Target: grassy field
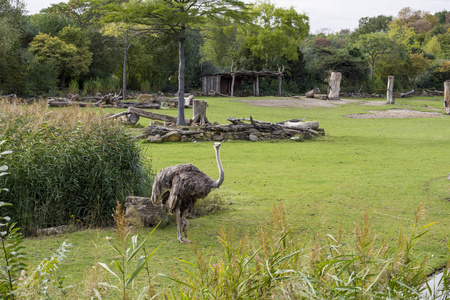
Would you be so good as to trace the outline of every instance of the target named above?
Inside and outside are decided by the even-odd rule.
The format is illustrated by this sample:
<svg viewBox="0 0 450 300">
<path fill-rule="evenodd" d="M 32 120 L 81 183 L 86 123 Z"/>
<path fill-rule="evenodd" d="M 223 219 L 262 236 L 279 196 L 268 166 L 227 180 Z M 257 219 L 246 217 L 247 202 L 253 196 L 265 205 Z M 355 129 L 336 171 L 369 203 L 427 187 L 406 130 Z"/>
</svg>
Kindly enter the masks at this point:
<svg viewBox="0 0 450 300">
<path fill-rule="evenodd" d="M 396 104 L 371 106 L 356 103 L 327 107 L 305 108 L 282 108 L 253 106 L 232 98 L 203 97 L 208 103 L 207 117 L 210 121 L 225 124 L 227 117 L 248 117 L 271 122 L 297 118 L 319 121 L 320 127 L 325 129 L 326 136 L 305 142 L 283 141 L 250 142 L 246 141 L 227 141 L 222 144 L 221 155 L 226 180 L 216 195 L 227 203 L 225 211 L 191 220 L 190 237 L 194 245 L 209 255 L 219 255 L 221 251 L 217 236 L 223 226 L 228 230 L 234 229 L 236 237 L 243 237 L 247 231 L 252 238 L 258 228 L 269 224 L 271 208 L 282 200 L 286 208 L 288 221 L 296 229 L 294 234 L 306 240 L 318 232 L 336 234 L 341 224 L 345 235 L 350 236 L 356 223 L 360 223 L 365 208 L 373 217 L 373 229 L 380 235 L 391 235 L 394 242 L 399 229 L 409 230 L 413 224 L 416 208 L 423 201 L 427 210 L 422 224 L 437 222 L 419 243 L 420 251 L 431 256 L 430 267 L 439 268 L 446 262 L 450 220 L 450 185 L 447 179 L 450 169 L 448 161 L 450 117 L 443 115 L 437 118 L 393 119 L 351 119 L 345 115 L 397 108 L 404 108 L 427 111 L 437 108 L 443 113 L 442 98 L 422 98 L 396 99 Z M 114 234 L 111 229 L 90 229 L 60 236 L 26 239 L 25 245 L 31 265 L 35 265 L 42 259 L 48 256 L 66 239 L 75 245 L 58 272 L 67 276 L 66 283 L 81 284 L 80 290 L 87 290 L 94 281 L 101 281 L 104 273 L 93 267 L 97 261 L 109 263 L 114 255 L 107 245 L 105 238 Z M 155 172 L 164 167 L 181 163 L 193 163 L 212 178 L 219 178 L 212 142 L 188 143 L 143 144 L 152 159 Z M 180 268 L 179 259 L 196 261 L 192 246 L 177 242 L 175 225 L 157 229 L 147 247 L 151 248 L 165 242 L 149 264 L 153 273 L 170 273 Z M 155 284 L 159 286 L 167 282 L 156 278 Z M 186 117 L 190 118 L 192 113 L 190 109 L 185 109 Z M 176 109 L 161 112 L 176 115 Z M 142 126 L 148 126 L 149 120 L 140 120 Z M 144 236 L 149 229 L 140 231 Z"/>
</svg>

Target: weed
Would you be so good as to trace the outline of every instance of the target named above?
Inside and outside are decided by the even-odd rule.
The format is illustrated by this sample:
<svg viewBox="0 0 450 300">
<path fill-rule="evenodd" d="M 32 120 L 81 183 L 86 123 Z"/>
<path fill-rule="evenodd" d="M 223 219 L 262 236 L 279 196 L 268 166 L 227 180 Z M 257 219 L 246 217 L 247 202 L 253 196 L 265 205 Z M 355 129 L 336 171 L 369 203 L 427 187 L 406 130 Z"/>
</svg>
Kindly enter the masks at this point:
<svg viewBox="0 0 450 300">
<path fill-rule="evenodd" d="M 127 224 L 124 211 L 118 201 L 114 214 L 114 218 L 116 226 L 115 230 L 117 238 L 117 242 L 113 243 L 113 238 L 107 237 L 108 244 L 115 252 L 119 256 L 119 260 L 113 260 L 112 264 L 115 268 L 115 272 L 107 264 L 99 262 L 99 265 L 106 270 L 109 274 L 113 276 L 109 281 L 100 284 L 110 289 L 119 292 L 121 300 L 130 299 L 129 290 L 138 274 L 145 269 L 147 271 L 148 285 L 145 286 L 135 299 L 144 299 L 145 295 L 151 290 L 150 275 L 148 268 L 148 263 L 150 259 L 154 254 L 162 245 L 162 244 L 147 254 L 145 244 L 152 234 L 156 230 L 157 226 L 150 232 L 144 240 L 139 241 L 139 235 L 135 235 L 131 237 L 131 247 L 127 248 L 131 227 Z M 139 252 L 145 253 L 137 259 L 136 266 L 130 270 L 130 265 L 134 262 L 133 258 L 137 256 Z M 96 288 L 95 293 L 100 300 L 102 297 L 99 291 Z"/>
</svg>

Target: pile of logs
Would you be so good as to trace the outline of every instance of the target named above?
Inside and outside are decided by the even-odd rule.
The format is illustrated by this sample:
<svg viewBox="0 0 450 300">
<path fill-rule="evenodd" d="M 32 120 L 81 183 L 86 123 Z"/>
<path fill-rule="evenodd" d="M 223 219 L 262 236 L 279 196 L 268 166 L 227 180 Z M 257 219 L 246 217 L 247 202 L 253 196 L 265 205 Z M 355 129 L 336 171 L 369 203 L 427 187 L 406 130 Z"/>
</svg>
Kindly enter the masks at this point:
<svg viewBox="0 0 450 300">
<path fill-rule="evenodd" d="M 110 93 L 105 95 L 98 93 L 94 96 L 85 96 L 83 97 L 77 94 L 75 95 L 69 94 L 65 97 L 48 97 L 47 101 L 50 107 L 60 107 L 75 106 L 84 107 L 89 106 L 96 107 L 100 106 L 107 107 L 112 107 L 125 108 L 132 107 L 144 109 L 159 109 L 163 106 L 170 107 L 178 107 L 178 98 L 167 98 L 162 93 L 158 94 L 141 94 L 137 96 L 137 101 L 124 101 L 122 94 L 114 94 Z M 190 95 L 185 98 L 185 108 L 193 107 L 194 95 Z M 4 95 L 0 98 L 17 98 L 16 95 Z M 28 103 L 32 103 L 38 99 L 32 98 L 25 101 Z"/>
<path fill-rule="evenodd" d="M 309 139 L 316 136 L 325 134 L 323 129 L 319 128 L 319 123 L 315 121 L 306 122 L 302 119 L 296 119 L 275 123 L 254 120 L 251 116 L 249 119 L 245 118 L 237 119 L 231 117 L 227 119 L 231 124 L 222 125 L 216 124 L 208 124 L 200 126 L 178 128 L 155 125 L 150 125 L 145 129 L 144 133 L 138 136 L 137 139 L 145 139 L 149 142 L 154 143 L 182 141 L 181 142 L 209 141 L 242 140 L 258 141 L 280 139 Z"/>
<path fill-rule="evenodd" d="M 164 125 L 176 125 L 177 121 L 177 118 L 172 116 L 156 113 L 144 110 L 133 106 L 129 106 L 127 110 L 117 114 L 111 115 L 110 118 L 116 118 L 121 117 L 125 123 L 131 125 L 135 125 L 139 121 L 140 117 L 147 118 L 164 122 Z M 209 123 L 206 117 L 207 102 L 199 100 L 193 100 L 193 118 L 185 121 L 187 125 L 203 125 Z"/>
<path fill-rule="evenodd" d="M 345 98 L 379 98 L 383 97 L 379 94 L 375 93 L 370 94 L 368 93 L 355 92 L 357 93 L 342 93 L 341 96 Z"/>
<path fill-rule="evenodd" d="M 308 98 L 314 98 L 322 100 L 328 100 L 328 98 L 327 94 L 321 94 L 320 89 L 316 87 L 312 90 L 311 90 L 304 94 Z"/>
<path fill-rule="evenodd" d="M 48 104 L 53 107 L 78 106 L 82 107 L 91 106 L 96 107 L 100 106 L 107 107 L 111 107 L 115 106 L 121 108 L 127 108 L 131 106 L 141 108 L 155 109 L 159 109 L 161 105 L 159 101 L 151 99 L 147 100 L 135 101 L 121 101 L 124 99 L 120 93 L 119 95 L 110 93 L 105 95 L 98 93 L 94 96 L 81 97 L 78 95 L 72 95 L 70 94 L 66 97 L 51 97 L 47 98 Z"/>
<path fill-rule="evenodd" d="M 429 97 L 436 96 L 444 96 L 444 91 L 434 90 L 424 90 L 421 92 L 421 96 L 425 96 Z"/>
</svg>

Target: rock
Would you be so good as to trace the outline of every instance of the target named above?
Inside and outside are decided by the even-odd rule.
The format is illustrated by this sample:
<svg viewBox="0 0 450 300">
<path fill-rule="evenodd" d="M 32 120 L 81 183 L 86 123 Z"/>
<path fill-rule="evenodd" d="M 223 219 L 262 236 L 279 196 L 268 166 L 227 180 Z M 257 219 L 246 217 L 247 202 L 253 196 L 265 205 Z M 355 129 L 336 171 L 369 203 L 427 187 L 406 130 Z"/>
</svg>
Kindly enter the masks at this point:
<svg viewBox="0 0 450 300">
<path fill-rule="evenodd" d="M 146 140 L 151 143 L 161 143 L 163 141 L 160 135 L 159 134 L 152 136 L 153 135 L 149 135 Z"/>
<path fill-rule="evenodd" d="M 224 139 L 222 135 L 220 133 L 219 135 L 215 134 L 213 136 L 213 141 L 222 141 Z"/>
<path fill-rule="evenodd" d="M 163 136 L 162 137 L 162 141 L 167 142 L 169 142 L 180 141 L 181 137 L 181 134 L 177 131 L 171 131 L 169 132 Z"/>
<path fill-rule="evenodd" d="M 258 141 L 258 136 L 253 133 L 252 132 L 249 136 L 249 140 L 252 141 Z"/>
<path fill-rule="evenodd" d="M 150 198 L 132 196 L 128 196 L 125 201 L 125 216 L 130 223 L 135 226 L 140 226 L 141 224 L 145 227 L 155 226 L 160 222 L 165 221 L 167 214 L 167 209 L 163 206 L 155 206 L 151 203 Z"/>
<path fill-rule="evenodd" d="M 62 234 L 66 232 L 68 226 L 64 225 L 60 225 L 62 226 L 51 227 L 37 230 L 37 234 L 40 235 L 55 235 Z"/>
</svg>

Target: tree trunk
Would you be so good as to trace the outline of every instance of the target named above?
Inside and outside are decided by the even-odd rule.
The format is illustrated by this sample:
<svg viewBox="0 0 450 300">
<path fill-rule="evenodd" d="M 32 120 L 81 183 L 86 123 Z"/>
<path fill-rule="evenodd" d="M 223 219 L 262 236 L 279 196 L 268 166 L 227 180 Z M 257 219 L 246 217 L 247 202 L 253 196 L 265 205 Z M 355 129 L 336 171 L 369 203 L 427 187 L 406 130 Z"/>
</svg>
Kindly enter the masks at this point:
<svg viewBox="0 0 450 300">
<path fill-rule="evenodd" d="M 448 80 L 444 82 L 444 101 L 445 113 L 446 115 L 450 115 L 450 80 Z"/>
<path fill-rule="evenodd" d="M 194 100 L 193 103 L 193 116 L 191 124 L 195 123 L 204 125 L 209 123 L 209 122 L 206 116 L 207 102 L 208 101 Z"/>
<path fill-rule="evenodd" d="M 281 97 L 282 95 L 282 79 L 283 75 L 282 74 L 278 76 L 278 81 L 279 79 L 278 86 L 278 96 Z"/>
<path fill-rule="evenodd" d="M 260 96 L 259 87 L 259 75 L 256 75 L 256 85 L 255 90 L 255 94 L 258 98 Z"/>
<path fill-rule="evenodd" d="M 185 28 L 183 24 L 180 31 L 179 44 L 179 63 L 178 86 L 178 108 L 177 125 L 185 125 L 184 104 L 184 99 L 185 77 L 185 55 L 184 51 L 185 33 Z"/>
<path fill-rule="evenodd" d="M 387 91 L 387 100 L 386 104 L 395 104 L 395 100 L 393 91 L 394 77 L 395 76 L 388 76 Z"/>
<path fill-rule="evenodd" d="M 329 81 L 329 90 L 328 99 L 331 100 L 340 100 L 340 95 L 339 97 L 340 89 L 340 83 L 342 76 L 340 72 L 332 72 Z"/>
<path fill-rule="evenodd" d="M 234 95 L 234 91 L 235 79 L 235 74 L 233 71 L 232 76 L 231 91 L 231 97 L 235 96 Z"/>
<path fill-rule="evenodd" d="M 124 60 L 123 65 L 123 89 L 122 87 L 123 95 L 123 100 L 126 100 L 127 94 L 126 80 L 127 78 L 127 63 L 128 45 L 128 31 L 126 31 L 125 42 Z"/>
</svg>

